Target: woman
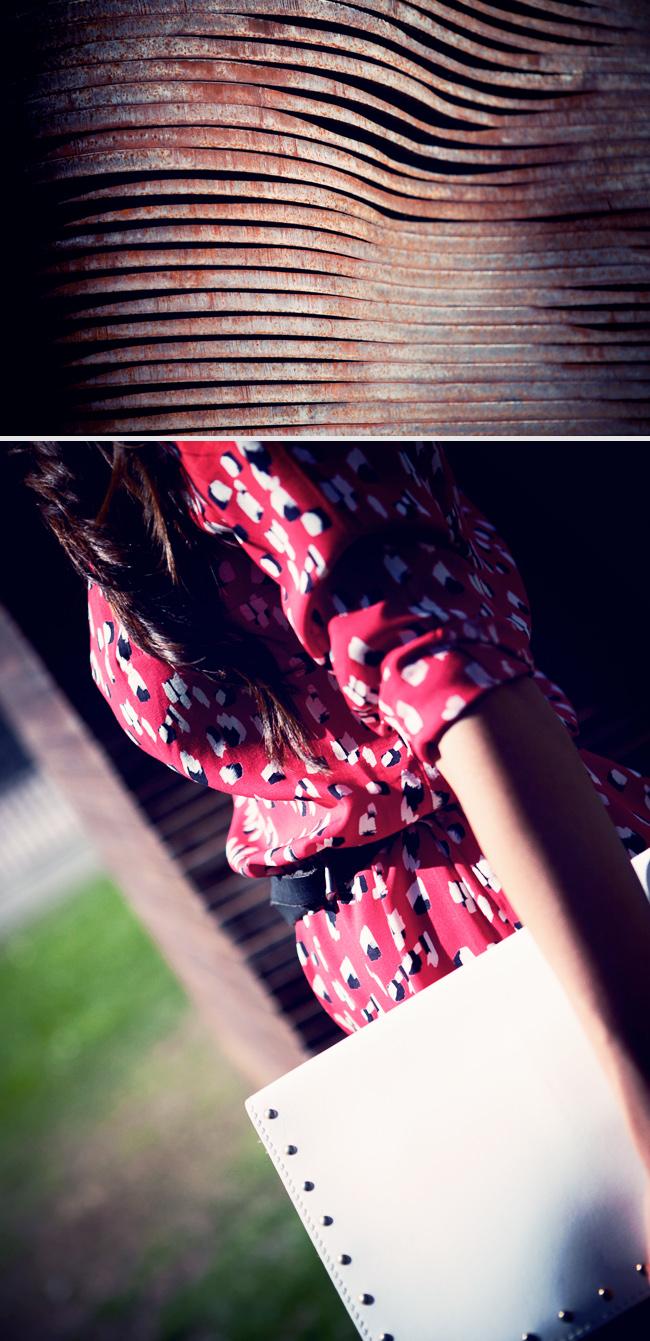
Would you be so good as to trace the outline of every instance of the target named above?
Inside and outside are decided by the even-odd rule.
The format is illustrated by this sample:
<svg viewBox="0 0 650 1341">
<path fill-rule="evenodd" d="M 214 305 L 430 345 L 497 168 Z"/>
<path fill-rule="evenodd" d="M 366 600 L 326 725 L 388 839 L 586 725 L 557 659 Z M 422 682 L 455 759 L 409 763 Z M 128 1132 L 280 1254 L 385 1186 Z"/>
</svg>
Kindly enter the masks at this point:
<svg viewBox="0 0 650 1341">
<path fill-rule="evenodd" d="M 299 960 L 323 1007 L 348 1033 L 526 924 L 565 987 L 613 1085 L 645 1168 L 650 1170 L 650 911 L 628 856 L 650 846 L 650 787 L 635 773 L 575 748 L 576 721 L 569 703 L 532 663 L 526 594 L 510 554 L 492 527 L 458 490 L 443 455 L 429 444 L 372 449 L 354 445 L 268 445 L 234 440 L 139 446 L 35 444 L 29 482 L 37 491 L 46 518 L 89 583 L 92 675 L 132 741 L 190 779 L 233 794 L 234 812 L 226 853 L 235 871 L 273 879 L 273 897 L 295 923 Z"/>
</svg>

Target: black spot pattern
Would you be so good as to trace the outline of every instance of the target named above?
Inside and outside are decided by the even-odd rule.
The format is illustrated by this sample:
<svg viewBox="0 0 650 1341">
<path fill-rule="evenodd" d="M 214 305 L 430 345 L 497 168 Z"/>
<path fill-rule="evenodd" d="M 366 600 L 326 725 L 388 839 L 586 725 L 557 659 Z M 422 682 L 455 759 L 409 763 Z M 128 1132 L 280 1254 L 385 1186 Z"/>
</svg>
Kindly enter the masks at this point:
<svg viewBox="0 0 650 1341">
<path fill-rule="evenodd" d="M 131 741 L 192 782 L 230 793 L 235 801 L 226 854 L 232 869 L 257 878 L 304 864 L 319 853 L 372 843 L 372 856 L 332 892 L 332 906 L 305 916 L 296 926 L 298 959 L 321 1004 L 345 1032 L 353 1032 L 518 929 L 522 923 L 485 862 L 458 802 L 437 771 L 437 740 L 462 710 L 496 685 L 520 675 L 532 675 L 562 721 L 575 733 L 575 716 L 563 693 L 535 668 L 530 650 L 529 606 L 520 576 L 503 540 L 457 488 L 443 454 L 429 443 L 389 447 L 282 445 L 232 441 L 181 443 L 174 446 L 192 481 L 188 507 L 205 531 L 227 529 L 233 540 L 219 569 L 220 591 L 230 619 L 269 644 L 323 769 L 288 755 L 281 765 L 267 758 L 255 700 L 237 685 L 189 670 L 177 671 L 140 650 L 120 627 L 103 592 L 89 584 L 92 677 Z M 650 846 L 650 785 L 630 770 L 582 751 L 583 759 L 630 856 Z M 353 543 L 354 562 L 341 563 Z"/>
</svg>

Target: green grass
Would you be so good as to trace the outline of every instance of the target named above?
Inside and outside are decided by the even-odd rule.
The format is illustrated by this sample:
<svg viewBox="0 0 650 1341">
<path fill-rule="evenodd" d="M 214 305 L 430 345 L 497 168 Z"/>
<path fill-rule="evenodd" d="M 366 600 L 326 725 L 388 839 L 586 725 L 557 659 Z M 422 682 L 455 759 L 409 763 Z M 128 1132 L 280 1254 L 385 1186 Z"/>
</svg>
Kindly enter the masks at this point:
<svg viewBox="0 0 650 1341">
<path fill-rule="evenodd" d="M 1 1335 L 8 1341 L 130 1341 L 354 1341 L 354 1330 L 244 1111 L 242 1098 L 252 1086 L 225 1061 L 197 1020 L 177 982 L 111 882 L 99 877 L 0 946 L 0 1251 L 4 1260 L 0 1296 Z"/>
<path fill-rule="evenodd" d="M 214 1213 L 210 1259 L 190 1281 L 173 1289 L 159 1309 L 154 1333 L 155 1341 L 246 1341 L 350 1341 L 358 1337 L 298 1219 L 284 1196 L 278 1197 L 276 1185 L 268 1181 L 268 1171 L 262 1155 L 246 1190 L 241 1165 L 237 1165 L 238 1192 L 224 1195 Z M 111 1318 L 121 1338 L 131 1318 L 142 1313 L 160 1275 L 174 1258 L 169 1244 L 161 1241 L 142 1259 L 122 1292 L 104 1301 L 76 1337 L 74 1341 L 94 1341 L 99 1322 Z"/>
<path fill-rule="evenodd" d="M 38 1160 L 42 1138 L 62 1123 L 87 1122 L 119 1088 L 120 1081 L 139 1054 L 174 1025 L 187 1005 L 183 992 L 109 879 L 99 877 L 27 928 L 13 935 L 0 950 L 0 1127 L 3 1136 L 0 1175 L 5 1186 L 24 1179 L 25 1162 Z"/>
</svg>

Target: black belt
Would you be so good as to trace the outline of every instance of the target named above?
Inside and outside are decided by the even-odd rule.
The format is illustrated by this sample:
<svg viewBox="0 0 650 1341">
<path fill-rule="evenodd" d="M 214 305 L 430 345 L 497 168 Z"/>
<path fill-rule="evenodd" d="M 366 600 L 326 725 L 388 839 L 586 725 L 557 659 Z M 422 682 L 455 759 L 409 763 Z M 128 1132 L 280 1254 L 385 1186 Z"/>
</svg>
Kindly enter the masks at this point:
<svg viewBox="0 0 650 1341">
<path fill-rule="evenodd" d="M 353 902 L 353 896 L 349 887 L 359 871 L 365 869 L 376 853 L 390 841 L 392 834 L 375 841 L 354 847 L 328 848 L 317 854 L 310 862 L 310 866 L 298 867 L 287 873 L 271 877 L 270 903 L 277 908 L 287 922 L 292 926 L 308 912 L 326 909 L 335 910 L 337 903 Z M 328 898 L 328 889 L 333 891 Z"/>
</svg>

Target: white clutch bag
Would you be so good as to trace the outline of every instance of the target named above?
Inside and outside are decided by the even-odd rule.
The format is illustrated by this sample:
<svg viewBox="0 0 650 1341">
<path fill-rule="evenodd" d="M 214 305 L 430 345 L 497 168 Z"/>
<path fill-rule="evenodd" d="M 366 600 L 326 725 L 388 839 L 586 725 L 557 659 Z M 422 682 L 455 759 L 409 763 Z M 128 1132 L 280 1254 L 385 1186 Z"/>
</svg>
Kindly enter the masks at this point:
<svg viewBox="0 0 650 1341">
<path fill-rule="evenodd" d="M 248 1098 L 245 1107 L 361 1336 L 372 1341 L 579 1341 L 650 1295 L 650 1283 L 636 1265 L 644 1261 L 643 1204 L 644 1173 L 612 1093 L 569 1001 L 525 928 L 438 983 Z M 640 876 L 647 875 L 650 853 L 634 860 Z"/>
</svg>

